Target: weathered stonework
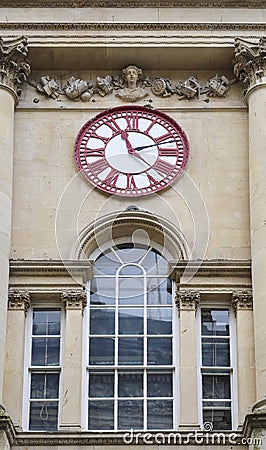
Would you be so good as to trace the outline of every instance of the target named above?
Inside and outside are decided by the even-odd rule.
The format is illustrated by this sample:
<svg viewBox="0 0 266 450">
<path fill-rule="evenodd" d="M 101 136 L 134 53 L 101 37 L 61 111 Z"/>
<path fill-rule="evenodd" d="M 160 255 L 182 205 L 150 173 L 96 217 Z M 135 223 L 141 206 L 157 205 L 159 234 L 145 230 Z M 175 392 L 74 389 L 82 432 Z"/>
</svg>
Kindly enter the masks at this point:
<svg viewBox="0 0 266 450">
<path fill-rule="evenodd" d="M 243 83 L 246 89 L 248 89 L 259 84 L 266 82 L 266 38 L 262 37 L 256 42 L 251 42 L 240 38 L 236 39 L 235 44 L 235 56 L 233 62 L 234 69 L 234 73 Z"/>
<path fill-rule="evenodd" d="M 31 72 L 30 65 L 27 59 L 28 53 L 28 46 L 26 37 L 21 37 L 6 41 L 4 41 L 0 36 L 0 86 L 2 85 L 12 90 L 15 94 L 19 95 L 21 92 L 21 84 L 26 81 Z"/>
<path fill-rule="evenodd" d="M 246 310 L 253 309 L 253 301 L 252 292 L 250 291 L 237 291 L 232 293 L 232 301 L 231 301 L 233 309 L 234 309 L 236 314 L 238 310 Z"/>
<path fill-rule="evenodd" d="M 175 301 L 179 311 L 184 310 L 191 310 L 196 312 L 200 302 L 200 292 L 198 291 L 177 291 Z"/>
<path fill-rule="evenodd" d="M 66 309 L 70 310 L 74 309 L 82 309 L 86 306 L 87 302 L 87 296 L 85 291 L 76 289 L 78 290 L 67 290 L 61 293 L 61 298 Z"/>
<path fill-rule="evenodd" d="M 8 298 L 8 309 L 11 310 L 25 310 L 25 314 L 30 306 L 30 295 L 28 291 L 27 290 L 9 289 Z"/>
</svg>

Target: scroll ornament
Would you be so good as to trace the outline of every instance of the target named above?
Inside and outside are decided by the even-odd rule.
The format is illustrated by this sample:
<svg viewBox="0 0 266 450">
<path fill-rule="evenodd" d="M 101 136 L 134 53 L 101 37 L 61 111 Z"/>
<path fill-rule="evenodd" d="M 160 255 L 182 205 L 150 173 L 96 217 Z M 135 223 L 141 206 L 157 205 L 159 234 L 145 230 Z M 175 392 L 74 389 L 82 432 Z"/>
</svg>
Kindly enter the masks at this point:
<svg viewBox="0 0 266 450">
<path fill-rule="evenodd" d="M 60 95 L 64 95 L 71 100 L 84 102 L 95 101 L 96 96 L 104 97 L 113 94 L 124 102 L 134 102 L 149 96 L 151 92 L 156 96 L 166 98 L 177 96 L 179 100 L 185 99 L 188 100 L 195 98 L 199 99 L 202 94 L 206 94 L 209 97 L 225 97 L 235 79 L 230 80 L 224 75 L 217 74 L 209 79 L 204 85 L 196 77 L 192 76 L 183 81 L 179 81 L 175 84 L 171 79 L 159 76 L 152 79 L 143 75 L 142 69 L 136 66 L 127 66 L 121 74 L 113 76 L 109 74 L 104 77 L 97 76 L 94 82 L 77 78 L 73 76 L 61 87 L 59 82 L 48 75 L 42 77 L 38 83 L 30 82 L 41 93 L 48 97 L 56 99 Z"/>
</svg>

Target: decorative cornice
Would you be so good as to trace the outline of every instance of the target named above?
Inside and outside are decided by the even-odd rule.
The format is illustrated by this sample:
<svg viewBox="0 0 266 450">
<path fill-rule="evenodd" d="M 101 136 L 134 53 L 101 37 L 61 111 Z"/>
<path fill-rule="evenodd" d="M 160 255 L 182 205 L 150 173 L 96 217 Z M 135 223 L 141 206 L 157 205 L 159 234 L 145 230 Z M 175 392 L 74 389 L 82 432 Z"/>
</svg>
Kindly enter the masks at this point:
<svg viewBox="0 0 266 450">
<path fill-rule="evenodd" d="M 64 30 L 69 31 L 73 30 L 102 31 L 142 31 L 187 31 L 191 30 L 198 31 L 204 30 L 215 31 L 226 31 L 230 30 L 239 31 L 266 31 L 266 25 L 264 22 L 260 23 L 212 22 L 203 22 L 199 23 L 191 22 L 184 23 L 176 22 L 159 22 L 155 23 L 151 22 L 118 22 L 91 22 L 49 22 L 2 22 L 0 25 L 0 29 L 5 30 L 43 30 L 56 31 Z"/>
<path fill-rule="evenodd" d="M 82 447 L 95 446 L 123 446 L 123 448 L 131 445 L 140 445 L 155 444 L 157 449 L 160 445 L 168 444 L 177 446 L 180 441 L 187 443 L 188 434 L 190 434 L 189 444 L 197 446 L 199 442 L 196 438 L 196 433 L 190 433 L 180 430 L 176 432 L 145 433 L 130 432 L 122 434 L 118 432 L 113 434 L 109 433 L 86 433 L 86 432 L 74 434 L 72 433 L 67 435 L 59 433 L 54 434 L 45 432 L 41 433 L 35 433 L 17 432 L 16 445 L 22 447 L 27 446 L 31 447 L 36 446 L 49 446 L 53 447 L 62 446 L 78 446 Z M 241 444 L 242 435 L 235 431 L 234 433 L 226 432 L 223 433 L 223 444 L 226 446 L 232 446 L 232 435 L 234 435 L 234 444 Z M 200 438 L 202 445 L 207 445 L 211 441 L 220 445 L 220 438 L 216 435 L 220 433 L 208 433 L 202 433 Z M 146 440 L 145 435 L 149 441 Z"/>
<path fill-rule="evenodd" d="M 76 261 L 78 260 L 20 260 L 16 260 L 12 259 L 14 260 L 10 260 L 10 276 L 50 276 L 48 275 L 55 276 L 69 275 L 74 276 L 81 275 L 85 282 L 93 277 L 93 263 L 88 260 Z"/>
<path fill-rule="evenodd" d="M 253 309 L 253 301 L 252 292 L 250 291 L 236 291 L 232 293 L 232 301 L 231 299 L 232 306 L 235 311 L 236 314 L 238 310 L 249 310 Z"/>
<path fill-rule="evenodd" d="M 21 310 L 25 312 L 25 314 L 30 306 L 30 295 L 28 290 L 10 289 L 9 288 L 8 297 L 8 309 L 11 310 Z"/>
<path fill-rule="evenodd" d="M 235 39 L 235 56 L 233 60 L 234 73 L 239 80 L 243 82 L 246 90 L 250 89 L 253 87 L 261 85 L 266 83 L 266 37 L 261 37 L 258 41 L 254 42 L 249 41 L 239 38 Z"/>
<path fill-rule="evenodd" d="M 21 37 L 15 38 L 11 40 L 5 41 L 0 37 L 0 85 L 12 91 L 17 101 L 17 95 L 21 94 L 21 86 L 24 81 L 26 81 L 31 71 L 29 63 L 27 59 L 28 51 L 28 46 L 26 37 Z"/>
<path fill-rule="evenodd" d="M 177 290 L 175 298 L 175 302 L 177 306 L 179 311 L 185 310 L 194 311 L 196 312 L 198 305 L 199 307 L 200 299 L 200 292 L 191 290 L 189 291 L 181 291 Z"/>
<path fill-rule="evenodd" d="M 189 275 L 190 273 L 194 274 L 196 269 L 197 275 L 208 277 L 206 276 L 224 277 L 228 276 L 241 277 L 247 277 L 251 278 L 251 260 L 207 260 L 203 261 L 193 260 L 184 260 L 177 263 L 174 261 L 170 261 L 170 272 L 172 278 L 178 281 L 185 271 Z"/>
<path fill-rule="evenodd" d="M 95 0 L 39 0 L 32 1 L 20 0 L 12 0 L 11 2 L 7 0 L 0 0 L 0 7 L 19 8 L 34 8 L 38 7 L 47 8 L 61 8 L 65 7 L 76 8 L 138 8 L 136 7 L 146 8 L 212 8 L 265 8 L 266 4 L 265 0 L 215 0 L 217 1 L 209 0 L 192 0 L 188 1 L 184 0 L 174 0 L 170 1 L 158 0 L 131 0 L 133 1 L 125 0 L 118 0 L 114 1 L 110 0 L 103 0 L 99 1 Z"/>
<path fill-rule="evenodd" d="M 87 303 L 87 296 L 86 291 L 82 290 L 74 289 L 76 290 L 66 290 L 61 293 L 61 298 L 66 310 L 83 310 Z"/>
</svg>

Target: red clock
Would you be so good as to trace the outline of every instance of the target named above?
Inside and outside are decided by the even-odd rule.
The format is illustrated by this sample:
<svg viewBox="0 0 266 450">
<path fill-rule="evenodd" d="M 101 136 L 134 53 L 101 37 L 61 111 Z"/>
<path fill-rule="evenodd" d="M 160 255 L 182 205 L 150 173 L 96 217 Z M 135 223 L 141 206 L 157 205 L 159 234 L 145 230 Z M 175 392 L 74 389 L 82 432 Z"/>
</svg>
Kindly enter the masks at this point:
<svg viewBox="0 0 266 450">
<path fill-rule="evenodd" d="M 177 178 L 188 161 L 189 151 L 188 139 L 178 124 L 165 113 L 158 111 L 152 111 L 147 108 L 139 106 L 125 106 L 105 110 L 87 122 L 78 133 L 75 144 L 75 159 L 78 169 L 90 183 L 105 192 L 121 196 L 136 197 L 157 192 L 165 188 Z"/>
</svg>

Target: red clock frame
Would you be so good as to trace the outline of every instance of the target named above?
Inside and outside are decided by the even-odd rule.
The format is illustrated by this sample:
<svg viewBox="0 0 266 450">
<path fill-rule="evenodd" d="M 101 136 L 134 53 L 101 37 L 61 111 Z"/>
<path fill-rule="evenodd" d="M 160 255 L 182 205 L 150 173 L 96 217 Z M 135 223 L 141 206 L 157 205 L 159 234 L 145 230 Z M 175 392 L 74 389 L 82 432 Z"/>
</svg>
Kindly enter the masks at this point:
<svg viewBox="0 0 266 450">
<path fill-rule="evenodd" d="M 189 156 L 189 145 L 187 136 L 173 118 L 160 111 L 154 111 L 141 106 L 124 106 L 105 110 L 86 122 L 79 132 L 75 142 L 75 159 L 78 170 L 94 186 L 107 193 L 127 197 L 135 197 L 152 194 L 167 187 L 178 178 L 187 163 Z M 121 148 L 121 155 L 116 155 L 116 165 L 112 165 L 112 157 L 107 156 L 113 148 Z M 119 160 L 124 160 L 124 167 L 119 168 Z M 139 164 L 140 168 L 133 170 L 132 166 Z"/>
</svg>

